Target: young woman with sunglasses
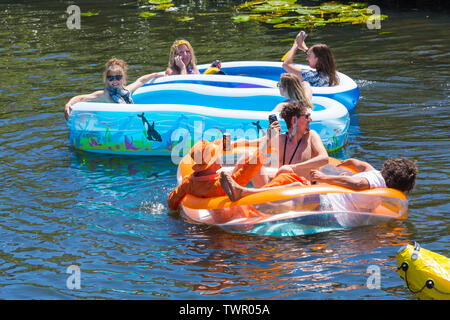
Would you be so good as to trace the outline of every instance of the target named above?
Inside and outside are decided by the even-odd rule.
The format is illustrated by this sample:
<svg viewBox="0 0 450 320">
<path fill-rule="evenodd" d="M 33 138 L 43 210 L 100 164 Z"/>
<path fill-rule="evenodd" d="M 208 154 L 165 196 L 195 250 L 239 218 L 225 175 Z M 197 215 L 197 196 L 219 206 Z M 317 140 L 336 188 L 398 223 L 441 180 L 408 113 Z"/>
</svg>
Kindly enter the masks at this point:
<svg viewBox="0 0 450 320">
<path fill-rule="evenodd" d="M 155 73 L 144 75 L 131 84 L 126 86 L 126 78 L 128 66 L 122 59 L 112 58 L 105 64 L 105 71 L 103 74 L 103 78 L 105 85 L 105 90 L 99 90 L 89 94 L 79 95 L 72 98 L 69 101 L 65 106 L 65 119 L 68 121 L 72 105 L 78 102 L 86 101 L 97 102 L 127 104 L 132 104 L 133 102 L 131 95 L 136 89 L 140 87 L 152 78 L 163 76 L 163 74 Z"/>
<path fill-rule="evenodd" d="M 200 74 L 200 73 L 196 65 L 196 59 L 193 47 L 191 45 L 187 40 L 175 40 L 171 47 L 169 60 L 168 67 L 166 70 L 166 75 L 192 74 Z"/>
<path fill-rule="evenodd" d="M 308 48 L 305 43 L 305 40 L 307 36 L 303 30 L 296 37 L 292 47 L 288 53 L 283 63 L 283 68 L 288 72 L 297 75 L 301 81 L 308 81 L 312 87 L 321 87 L 334 86 L 339 84 L 336 69 L 336 64 L 332 53 L 329 47 L 324 44 L 316 44 Z M 293 60 L 298 49 L 306 53 L 307 57 L 306 59 L 313 70 L 303 70 L 299 65 L 294 65 Z"/>
</svg>

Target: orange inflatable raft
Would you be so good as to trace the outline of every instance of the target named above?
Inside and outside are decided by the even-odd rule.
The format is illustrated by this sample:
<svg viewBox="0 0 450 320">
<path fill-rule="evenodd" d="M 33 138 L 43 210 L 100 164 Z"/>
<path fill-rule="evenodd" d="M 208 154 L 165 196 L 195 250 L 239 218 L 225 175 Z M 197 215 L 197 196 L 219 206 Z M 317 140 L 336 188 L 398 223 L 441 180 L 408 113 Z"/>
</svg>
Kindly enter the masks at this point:
<svg viewBox="0 0 450 320">
<path fill-rule="evenodd" d="M 325 184 L 315 184 L 306 186 L 287 187 L 261 192 L 247 196 L 233 202 L 226 196 L 207 198 L 202 198 L 191 195 L 186 195 L 181 204 L 182 210 L 191 222 L 218 226 L 228 231 L 278 236 L 295 236 L 366 225 L 381 224 L 393 219 L 405 219 L 408 214 L 408 201 L 406 195 L 398 190 L 387 188 L 379 188 L 361 191 L 357 191 L 342 187 Z M 240 158 L 245 152 L 249 152 L 249 148 L 234 146 L 231 152 L 224 152 L 221 170 L 232 172 L 236 160 Z M 326 203 L 328 194 L 352 195 L 352 204 L 344 210 L 335 208 Z M 192 173 L 193 160 L 188 153 L 180 162 L 177 174 L 178 184 L 186 176 Z M 335 167 L 340 161 L 330 157 L 330 163 L 320 169 L 330 174 L 336 174 L 344 170 L 351 174 L 355 173 L 354 168 Z M 278 169 L 265 165 L 262 171 L 273 174 Z"/>
</svg>

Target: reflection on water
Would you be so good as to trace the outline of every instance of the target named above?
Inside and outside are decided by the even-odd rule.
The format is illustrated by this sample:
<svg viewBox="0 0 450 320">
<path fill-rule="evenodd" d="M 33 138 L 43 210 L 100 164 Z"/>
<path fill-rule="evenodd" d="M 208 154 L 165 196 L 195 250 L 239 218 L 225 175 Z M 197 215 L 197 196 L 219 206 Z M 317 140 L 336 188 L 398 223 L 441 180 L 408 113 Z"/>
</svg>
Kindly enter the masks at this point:
<svg viewBox="0 0 450 320">
<path fill-rule="evenodd" d="M 237 295 L 241 299 L 249 296 L 242 289 L 246 287 L 258 296 L 269 299 L 276 298 L 294 298 L 299 292 L 306 291 L 305 298 L 314 297 L 314 293 L 330 294 L 336 291 L 358 290 L 369 292 L 364 282 L 357 284 L 347 284 L 348 278 L 365 277 L 368 261 L 364 256 L 375 250 L 383 251 L 383 247 L 397 246 L 408 242 L 408 231 L 402 223 L 398 221 L 389 226 L 367 227 L 308 236 L 303 238 L 254 237 L 227 233 L 216 228 L 202 229 L 201 238 L 192 240 L 190 245 L 186 245 L 186 249 L 189 253 L 188 257 L 179 259 L 176 263 L 186 266 L 192 273 L 194 290 L 203 295 L 222 295 L 224 297 Z M 395 256 L 380 258 L 376 263 L 388 273 L 391 262 L 395 260 Z M 204 256 L 205 251 L 210 253 Z"/>
<path fill-rule="evenodd" d="M 350 229 L 294 238 L 244 235 L 226 232 L 218 228 L 184 222 L 186 218 L 174 215 L 167 217 L 158 213 L 166 210 L 164 200 L 155 195 L 140 196 L 139 180 L 144 177 L 152 177 L 155 166 L 161 163 L 160 158 L 150 158 L 143 161 L 130 158 L 109 158 L 100 156 L 74 154 L 71 166 L 95 186 L 89 192 L 102 192 L 102 201 L 96 201 L 96 195 L 79 202 L 84 214 L 80 213 L 74 219 L 81 231 L 81 237 L 97 241 L 90 250 L 80 250 L 80 256 L 100 256 L 102 261 L 97 267 L 90 266 L 92 260 L 82 264 L 86 281 L 108 285 L 101 288 L 113 297 L 115 292 L 131 298 L 150 297 L 192 298 L 203 297 L 243 299 L 255 296 L 265 299 L 331 297 L 338 292 L 350 298 L 356 294 L 370 293 L 365 284 L 367 277 L 367 265 L 373 250 L 388 253 L 384 258 L 377 258 L 376 263 L 389 276 L 386 282 L 397 282 L 391 267 L 396 258 L 389 249 L 409 242 L 409 233 L 403 221 L 395 221 L 385 225 Z M 127 199 L 125 180 L 132 178 L 135 186 L 134 197 L 143 199 L 139 208 L 129 209 L 123 200 Z M 99 294 L 97 286 L 89 286 L 86 293 L 90 298 Z M 168 174 L 159 177 L 164 181 L 164 176 L 175 175 L 175 166 L 167 165 Z M 155 198 L 164 209 L 157 211 Z M 145 183 L 140 187 L 151 190 Z M 121 285 L 119 279 L 126 282 Z M 112 188 L 113 183 L 119 184 Z"/>
</svg>

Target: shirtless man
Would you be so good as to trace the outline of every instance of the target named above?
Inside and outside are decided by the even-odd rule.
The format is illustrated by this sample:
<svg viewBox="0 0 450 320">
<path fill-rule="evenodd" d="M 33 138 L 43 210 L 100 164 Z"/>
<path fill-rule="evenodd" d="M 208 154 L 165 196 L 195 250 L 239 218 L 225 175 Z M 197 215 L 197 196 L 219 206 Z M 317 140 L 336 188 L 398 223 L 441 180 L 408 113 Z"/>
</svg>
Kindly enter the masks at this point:
<svg viewBox="0 0 450 320">
<path fill-rule="evenodd" d="M 279 167 L 277 174 L 284 172 L 295 173 L 299 176 L 303 176 L 310 181 L 310 170 L 318 168 L 324 165 L 328 164 L 328 155 L 319 135 L 316 131 L 310 129 L 309 125 L 311 120 L 311 110 L 306 102 L 300 101 L 293 101 L 285 104 L 280 114 L 286 123 L 289 132 L 279 134 L 278 147 L 275 143 L 273 150 L 278 155 Z M 271 124 L 271 128 L 280 132 L 281 128 L 279 123 L 276 121 Z"/>
</svg>

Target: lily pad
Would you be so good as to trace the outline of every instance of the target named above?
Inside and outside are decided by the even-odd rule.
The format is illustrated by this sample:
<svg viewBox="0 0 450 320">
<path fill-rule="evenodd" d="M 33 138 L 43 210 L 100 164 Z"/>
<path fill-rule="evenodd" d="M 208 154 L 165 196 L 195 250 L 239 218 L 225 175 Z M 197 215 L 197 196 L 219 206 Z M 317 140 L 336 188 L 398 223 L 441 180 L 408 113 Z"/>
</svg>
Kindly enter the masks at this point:
<svg viewBox="0 0 450 320">
<path fill-rule="evenodd" d="M 183 17 L 178 18 L 178 21 L 185 22 L 194 20 L 194 17 L 185 16 Z"/>
<path fill-rule="evenodd" d="M 82 11 L 81 16 L 89 17 L 87 16 L 98 16 L 99 14 L 99 12 L 93 12 L 89 11 L 87 12 L 83 12 Z"/>
<path fill-rule="evenodd" d="M 301 6 L 296 4 L 293 4 L 287 1 L 267 1 L 269 2 L 254 7 L 253 6 L 252 11 L 257 12 L 276 12 L 278 13 L 283 12 L 287 12 L 285 13 L 301 8 Z"/>
<path fill-rule="evenodd" d="M 283 16 L 279 17 L 275 17 L 267 19 L 265 22 L 271 24 L 278 24 L 283 23 L 290 20 L 296 20 L 297 18 L 298 17 L 288 16 Z"/>
<path fill-rule="evenodd" d="M 157 13 L 149 12 L 143 12 L 139 14 L 141 18 L 142 17 L 145 18 L 149 18 L 155 16 L 156 14 Z"/>
<path fill-rule="evenodd" d="M 247 22 L 251 20 L 251 19 L 250 15 L 236 15 L 238 16 L 233 16 L 232 19 L 236 22 Z"/>
<path fill-rule="evenodd" d="M 166 4 L 161 4 L 156 6 L 155 9 L 160 10 L 166 10 L 175 6 L 174 5 L 173 3 L 164 3 Z"/>
<path fill-rule="evenodd" d="M 382 20 L 388 17 L 384 15 L 374 16 L 367 12 L 367 8 L 368 4 L 355 2 L 348 4 L 343 4 L 333 1 L 325 2 L 318 6 L 304 6 L 297 4 L 298 0 L 260 0 L 258 1 L 250 1 L 236 7 L 237 10 L 243 10 L 242 14 L 231 17 L 236 22 L 247 22 L 253 20 L 273 25 L 274 28 L 312 28 L 324 26 L 331 23 L 340 24 L 361 24 L 366 23 L 369 18 Z"/>
<path fill-rule="evenodd" d="M 242 9 L 248 8 L 259 4 L 265 3 L 266 1 L 257 0 L 255 1 L 245 2 L 245 3 L 236 7 L 237 10 Z"/>
<path fill-rule="evenodd" d="M 295 9 L 295 12 L 301 15 L 305 15 L 309 14 L 311 15 L 318 14 L 322 14 L 320 13 L 324 12 L 317 7 L 303 7 L 302 5 L 302 7 Z"/>
<path fill-rule="evenodd" d="M 172 0 L 146 0 L 146 2 L 148 2 L 150 4 L 156 5 L 160 5 L 165 4 L 172 3 Z"/>
<path fill-rule="evenodd" d="M 349 10 L 350 6 L 345 5 L 335 2 L 328 2 L 324 3 L 319 6 L 320 10 L 321 10 L 327 13 L 341 13 L 342 11 Z"/>
</svg>

